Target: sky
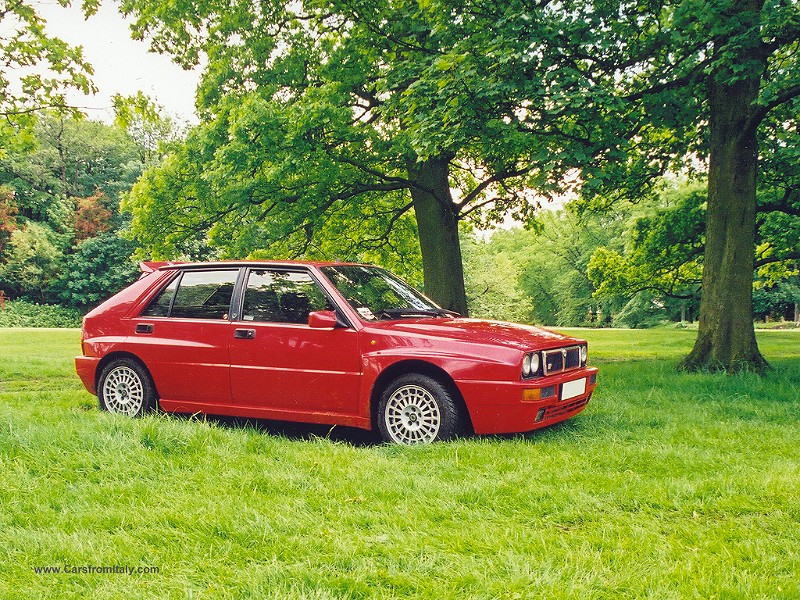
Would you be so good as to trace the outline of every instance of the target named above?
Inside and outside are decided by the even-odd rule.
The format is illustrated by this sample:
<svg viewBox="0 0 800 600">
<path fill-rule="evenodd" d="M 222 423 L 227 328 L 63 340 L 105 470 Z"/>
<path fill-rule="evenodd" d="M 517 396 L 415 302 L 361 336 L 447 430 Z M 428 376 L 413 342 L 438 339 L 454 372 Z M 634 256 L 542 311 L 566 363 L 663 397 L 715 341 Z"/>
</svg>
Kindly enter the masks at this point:
<svg viewBox="0 0 800 600">
<path fill-rule="evenodd" d="M 91 119 L 109 122 L 114 119 L 111 107 L 111 97 L 115 94 L 132 95 L 140 90 L 161 105 L 169 115 L 177 117 L 179 121 L 197 122 L 194 112 L 194 94 L 200 74 L 199 70 L 187 72 L 172 62 L 168 56 L 149 52 L 147 42 L 131 40 L 128 22 L 118 13 L 115 4 L 111 1 L 103 2 L 97 14 L 85 20 L 79 8 L 80 2 L 74 2 L 72 7 L 63 8 L 54 0 L 42 0 L 35 4 L 40 15 L 47 20 L 46 30 L 49 35 L 56 36 L 75 46 L 83 46 L 84 56 L 96 71 L 93 80 L 99 91 L 93 97 L 74 92 L 69 97 L 70 102 L 82 108 Z"/>
</svg>

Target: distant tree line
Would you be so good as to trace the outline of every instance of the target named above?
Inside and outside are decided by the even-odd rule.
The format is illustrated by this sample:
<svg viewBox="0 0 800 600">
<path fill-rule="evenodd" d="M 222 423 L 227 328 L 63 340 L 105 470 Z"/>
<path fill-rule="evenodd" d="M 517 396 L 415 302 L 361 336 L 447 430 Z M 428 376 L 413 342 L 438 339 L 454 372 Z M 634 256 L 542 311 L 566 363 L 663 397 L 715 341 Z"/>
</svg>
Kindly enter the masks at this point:
<svg viewBox="0 0 800 600">
<path fill-rule="evenodd" d="M 138 246 L 125 232 L 129 228 L 130 214 L 121 208 L 125 196 L 145 169 L 160 160 L 160 154 L 176 136 L 176 125 L 141 93 L 127 98 L 119 96 L 114 99 L 117 117 L 113 125 L 90 121 L 65 111 L 40 111 L 12 136 L 0 157 L 0 290 L 6 298 L 58 304 L 85 311 L 134 280 L 139 272 L 131 256 Z"/>
<path fill-rule="evenodd" d="M 463 233 L 466 285 L 471 312 L 476 316 L 507 319 L 557 326 L 622 327 L 643 328 L 669 323 L 695 323 L 699 315 L 703 252 L 705 197 L 702 183 L 665 181 L 657 196 L 636 204 L 619 204 L 606 211 L 583 211 L 580 202 L 574 202 L 559 210 L 542 211 L 531 230 L 518 227 L 496 230 L 489 235 L 474 231 Z M 800 261 L 792 259 L 777 263 L 766 263 L 755 271 L 753 290 L 754 318 L 763 321 L 800 322 Z M 800 219 L 769 212 L 759 218 L 757 243 L 760 253 L 789 257 L 800 250 Z"/>
</svg>

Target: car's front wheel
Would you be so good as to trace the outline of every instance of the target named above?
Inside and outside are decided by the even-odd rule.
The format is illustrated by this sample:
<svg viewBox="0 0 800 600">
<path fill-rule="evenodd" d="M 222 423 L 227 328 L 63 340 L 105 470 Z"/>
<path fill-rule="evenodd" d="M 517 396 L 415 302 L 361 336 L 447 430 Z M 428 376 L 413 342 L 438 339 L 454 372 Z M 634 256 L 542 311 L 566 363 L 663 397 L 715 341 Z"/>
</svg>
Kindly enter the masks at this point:
<svg viewBox="0 0 800 600">
<path fill-rule="evenodd" d="M 398 377 L 383 391 L 378 404 L 377 426 L 384 441 L 407 445 L 430 443 L 434 441 L 451 439 L 458 433 L 460 420 L 459 411 L 450 391 L 438 380 L 426 375 L 413 373 Z"/>
<path fill-rule="evenodd" d="M 140 416 L 155 408 L 156 398 L 154 388 L 149 375 L 143 366 L 134 360 L 127 358 L 122 358 L 111 361 L 102 371 L 98 383 L 98 395 L 101 408 L 113 413 L 122 414 L 129 416 Z"/>
</svg>

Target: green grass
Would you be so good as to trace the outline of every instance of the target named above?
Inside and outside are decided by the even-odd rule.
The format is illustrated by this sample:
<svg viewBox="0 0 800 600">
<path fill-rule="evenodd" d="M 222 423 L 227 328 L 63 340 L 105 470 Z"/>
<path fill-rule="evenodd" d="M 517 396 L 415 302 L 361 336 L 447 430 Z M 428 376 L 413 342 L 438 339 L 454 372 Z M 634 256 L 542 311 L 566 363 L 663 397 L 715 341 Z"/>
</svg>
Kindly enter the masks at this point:
<svg viewBox="0 0 800 600">
<path fill-rule="evenodd" d="M 327 440 L 324 428 L 257 427 L 163 416 L 132 420 L 102 413 L 73 374 L 72 356 L 79 351 L 77 330 L 0 330 L 0 597 L 7 598 L 632 598 L 800 598 L 800 331 L 759 332 L 759 345 L 776 370 L 767 377 L 676 374 L 674 364 L 691 346 L 694 334 L 686 331 L 580 331 L 591 343 L 592 362 L 602 367 L 598 390 L 586 411 L 566 424 L 526 436 L 477 438 L 419 448 L 370 445 L 349 431 Z M 158 566 L 159 573 L 126 575 L 89 573 L 35 574 L 34 566 Z"/>
</svg>

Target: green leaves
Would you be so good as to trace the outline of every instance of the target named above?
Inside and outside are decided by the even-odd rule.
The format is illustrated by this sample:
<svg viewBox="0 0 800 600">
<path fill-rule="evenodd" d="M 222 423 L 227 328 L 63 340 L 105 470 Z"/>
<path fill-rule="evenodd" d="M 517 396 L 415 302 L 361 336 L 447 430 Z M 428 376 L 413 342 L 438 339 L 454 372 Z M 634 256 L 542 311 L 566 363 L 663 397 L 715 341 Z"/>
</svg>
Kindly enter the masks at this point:
<svg viewBox="0 0 800 600">
<path fill-rule="evenodd" d="M 685 186 L 663 192 L 655 205 L 647 203 L 629 219 L 625 236 L 627 242 L 624 249 L 598 248 L 589 262 L 587 274 L 595 286 L 597 296 L 623 295 L 629 297 L 641 291 L 649 290 L 666 297 L 691 297 L 699 291 L 705 218 L 705 194 L 700 189 Z"/>
<path fill-rule="evenodd" d="M 93 73 L 92 67 L 84 60 L 81 47 L 71 47 L 60 39 L 47 34 L 45 23 L 36 11 L 34 3 L 22 1 L 7 3 L 0 12 L 0 25 L 4 30 L 4 34 L 0 39 L 0 56 L 4 57 L 0 65 L 0 115 L 13 119 L 20 115 L 45 108 L 58 108 L 78 112 L 68 107 L 65 98 L 66 90 L 75 89 L 87 94 L 96 91 L 90 78 Z M 96 8 L 96 2 L 85 2 L 83 10 L 88 14 Z"/>
</svg>

